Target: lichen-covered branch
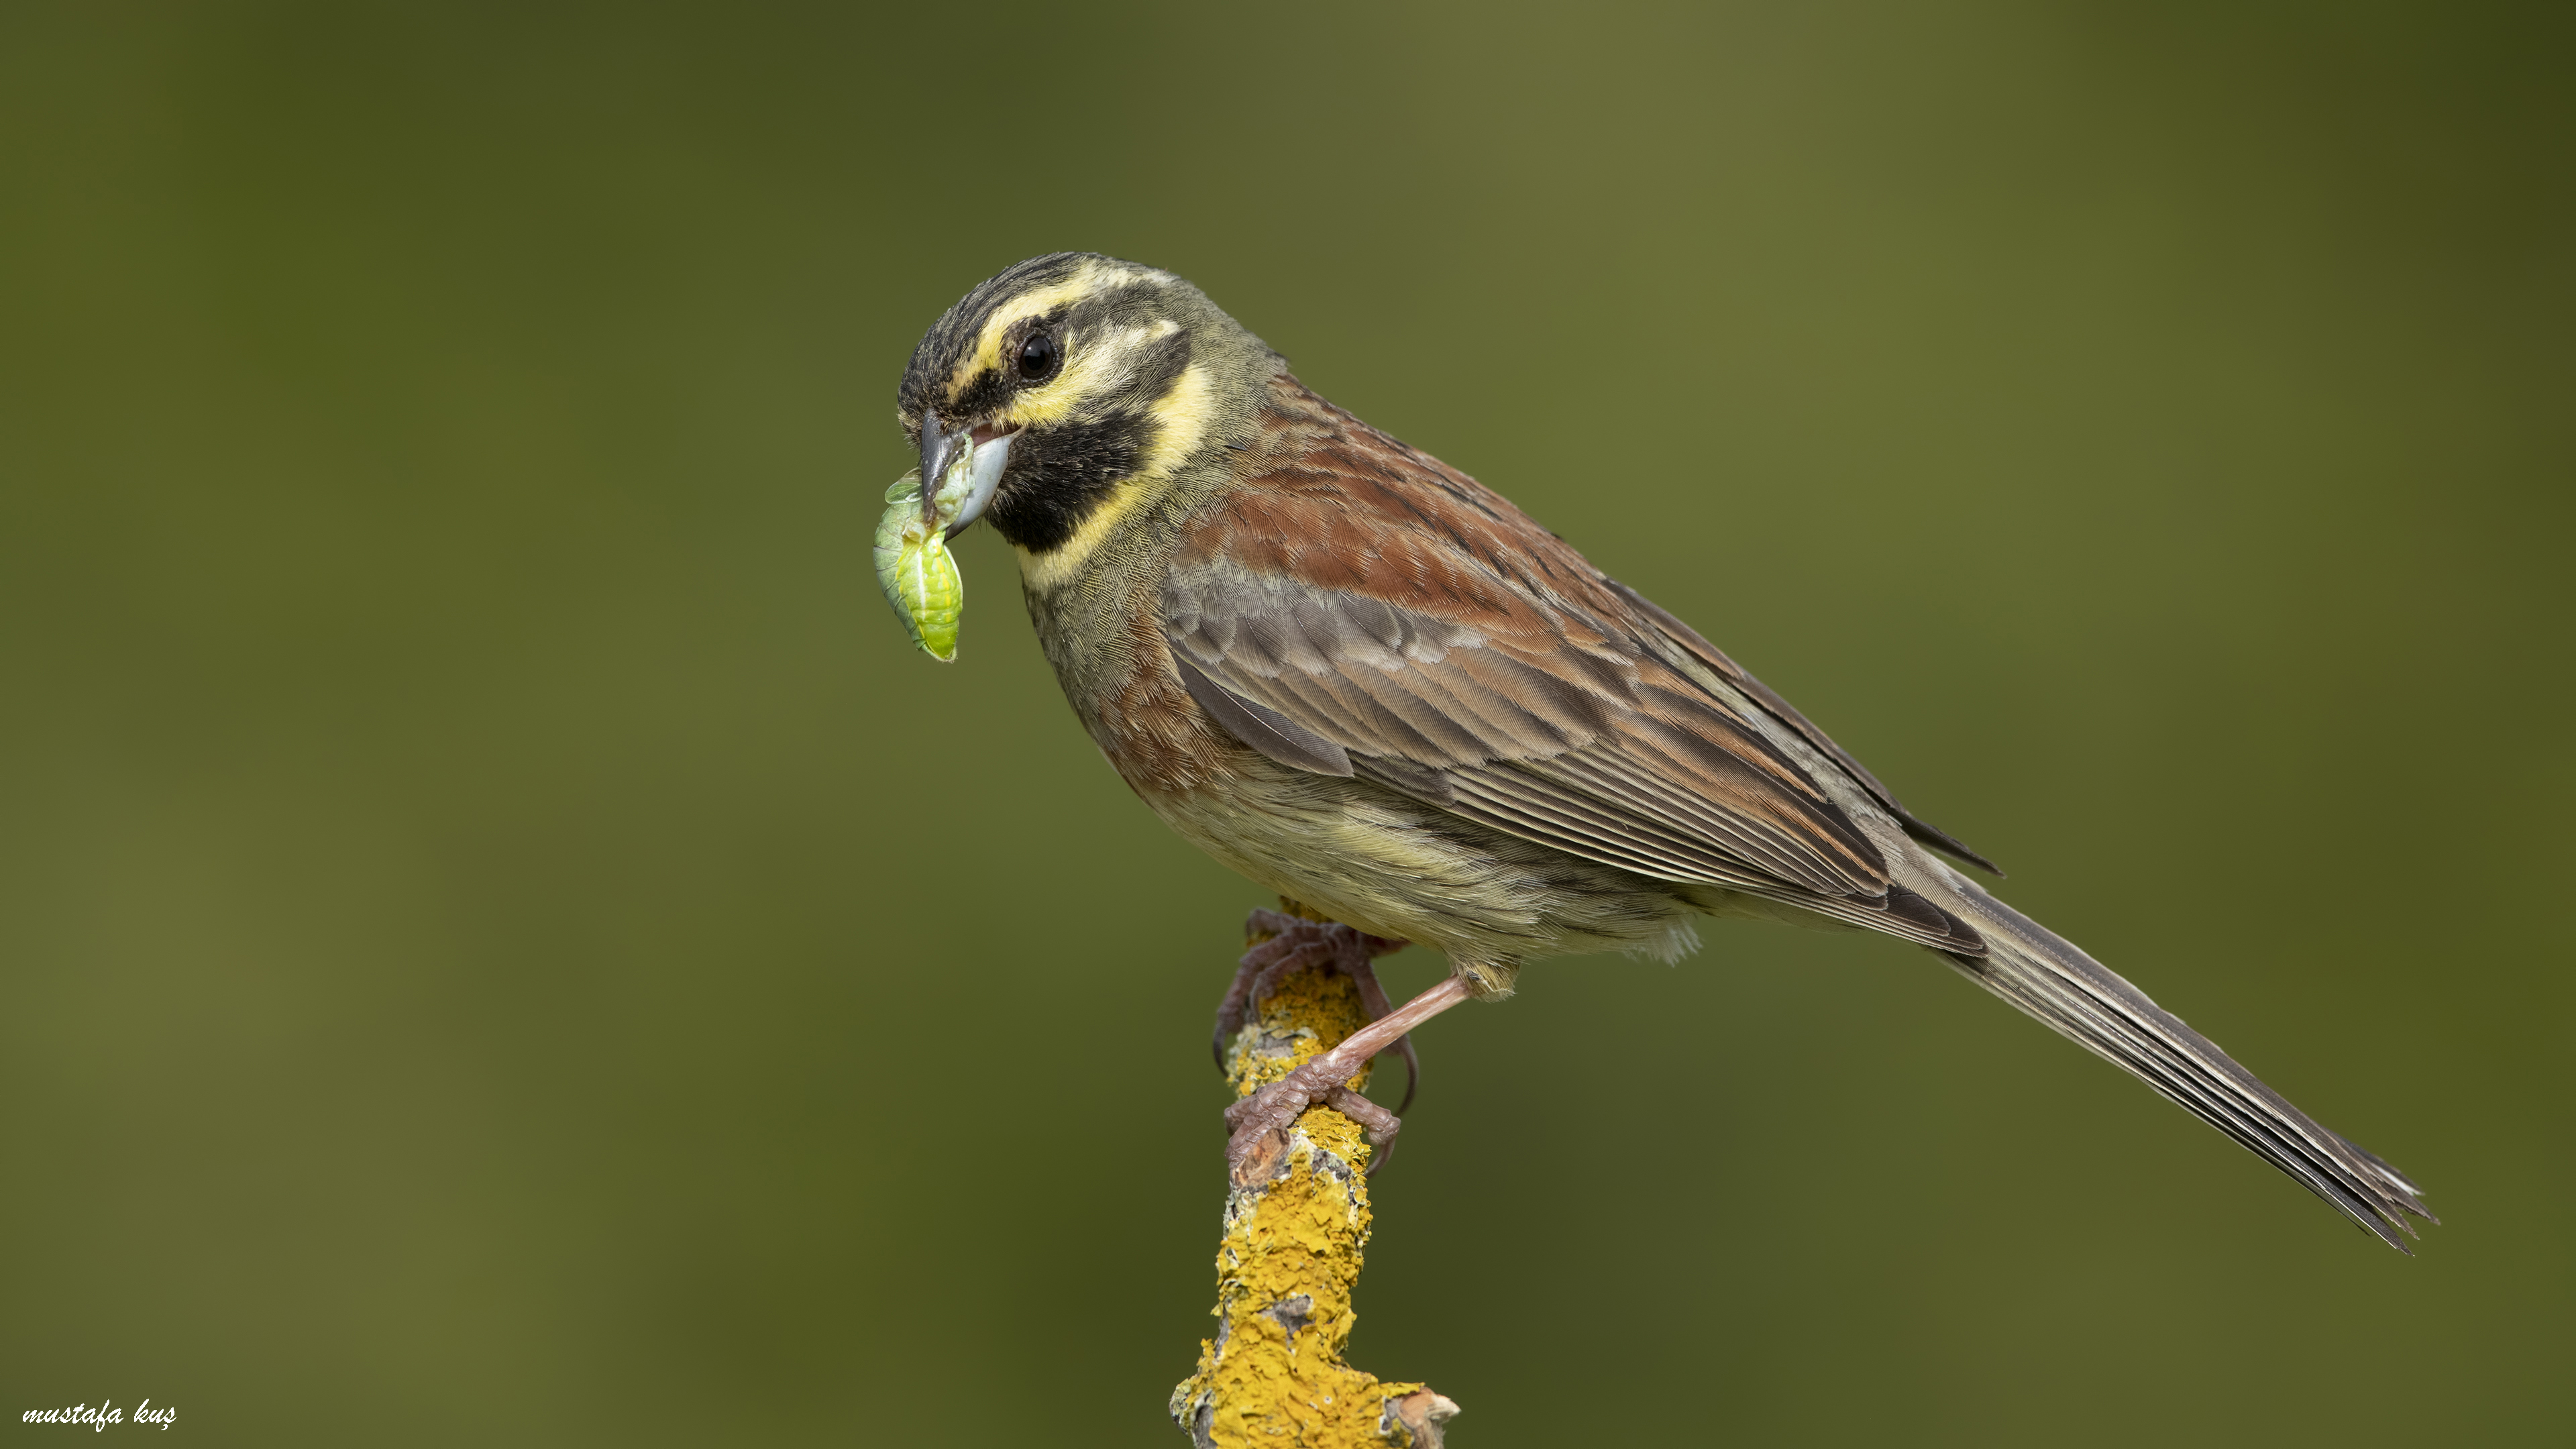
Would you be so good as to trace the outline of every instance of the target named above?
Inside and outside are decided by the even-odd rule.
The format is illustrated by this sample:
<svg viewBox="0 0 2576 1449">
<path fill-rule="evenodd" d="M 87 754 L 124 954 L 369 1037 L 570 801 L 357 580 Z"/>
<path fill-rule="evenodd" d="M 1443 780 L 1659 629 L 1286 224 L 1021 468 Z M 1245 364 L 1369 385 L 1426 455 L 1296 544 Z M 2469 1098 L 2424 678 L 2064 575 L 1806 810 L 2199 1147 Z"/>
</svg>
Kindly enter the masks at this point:
<svg viewBox="0 0 2576 1449">
<path fill-rule="evenodd" d="M 1372 1221 L 1365 1168 L 1371 1151 L 1358 1124 L 1338 1111 L 1317 1105 L 1300 1116 L 1283 1138 L 1265 1143 L 1250 1184 L 1230 1189 L 1224 1214 L 1214 1338 L 1203 1341 L 1197 1370 L 1171 1395 L 1170 1412 L 1199 1449 L 1255 1445 L 1326 1449 L 1438 1448 L 1457 1405 L 1418 1383 L 1382 1381 L 1341 1361 L 1356 1315 L 1351 1303 Z M 1309 969 L 1280 979 L 1227 1050 L 1229 1077 L 1239 1098 L 1279 1079 L 1369 1022 L 1356 984 L 1337 972 Z M 1350 1084 L 1365 1087 L 1365 1068 Z"/>
</svg>

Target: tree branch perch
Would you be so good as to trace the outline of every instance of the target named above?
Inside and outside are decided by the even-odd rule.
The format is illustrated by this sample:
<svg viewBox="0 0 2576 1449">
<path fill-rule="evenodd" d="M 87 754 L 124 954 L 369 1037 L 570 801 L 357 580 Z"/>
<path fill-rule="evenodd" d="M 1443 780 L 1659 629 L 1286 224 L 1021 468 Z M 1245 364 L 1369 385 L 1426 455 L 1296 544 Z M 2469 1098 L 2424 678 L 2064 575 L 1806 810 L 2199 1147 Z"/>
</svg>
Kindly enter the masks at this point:
<svg viewBox="0 0 2576 1449">
<path fill-rule="evenodd" d="M 1384 1382 L 1341 1361 L 1356 1315 L 1351 1303 L 1372 1221 L 1365 1171 L 1371 1152 L 1359 1124 L 1339 1111 L 1317 1105 L 1263 1144 L 1254 1182 L 1228 1191 L 1219 1253 L 1216 1337 L 1203 1341 L 1197 1369 L 1171 1395 L 1170 1412 L 1198 1449 L 1293 1445 L 1303 1449 L 1442 1449 L 1444 1426 L 1459 1406 L 1417 1382 Z M 1370 1020 L 1355 983 L 1337 971 L 1306 970 L 1279 979 L 1228 1048 L 1227 1072 L 1240 1099 L 1336 1045 Z M 1369 1070 L 1364 1066 L 1349 1085 L 1364 1089 Z"/>
</svg>

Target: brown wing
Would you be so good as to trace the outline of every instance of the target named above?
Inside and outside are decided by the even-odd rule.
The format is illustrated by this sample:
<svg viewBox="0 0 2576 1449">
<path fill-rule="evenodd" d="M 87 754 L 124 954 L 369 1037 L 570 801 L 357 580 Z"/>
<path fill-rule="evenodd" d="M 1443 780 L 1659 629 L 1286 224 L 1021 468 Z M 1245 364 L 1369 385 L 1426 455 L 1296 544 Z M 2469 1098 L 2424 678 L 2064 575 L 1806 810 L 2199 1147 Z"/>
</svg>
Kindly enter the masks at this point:
<svg viewBox="0 0 2576 1449">
<path fill-rule="evenodd" d="M 1958 953 L 1982 952 L 1976 932 L 1890 880 L 1882 854 L 1798 762 L 1773 744 L 1757 722 L 1678 666 L 1696 635 L 1670 636 L 1655 612 L 1489 490 L 1305 395 L 1306 415 L 1275 431 L 1264 467 L 1189 531 L 1165 578 L 1161 616 L 1177 671 L 1204 708 L 1247 744 L 1297 768 L 1360 776 L 1514 835 L 1656 879 L 1719 885 L 1793 903 Z"/>
<path fill-rule="evenodd" d="M 1911 838 L 2003 878 L 2005 874 L 1998 865 L 1947 833 L 1910 813 L 1883 783 L 1790 704 L 1686 624 L 1629 587 L 1605 576 L 1601 581 L 1654 623 L 1669 641 L 1749 694 L 1768 713 L 1794 730 L 1811 745 L 1829 757 L 1899 822 Z"/>
</svg>

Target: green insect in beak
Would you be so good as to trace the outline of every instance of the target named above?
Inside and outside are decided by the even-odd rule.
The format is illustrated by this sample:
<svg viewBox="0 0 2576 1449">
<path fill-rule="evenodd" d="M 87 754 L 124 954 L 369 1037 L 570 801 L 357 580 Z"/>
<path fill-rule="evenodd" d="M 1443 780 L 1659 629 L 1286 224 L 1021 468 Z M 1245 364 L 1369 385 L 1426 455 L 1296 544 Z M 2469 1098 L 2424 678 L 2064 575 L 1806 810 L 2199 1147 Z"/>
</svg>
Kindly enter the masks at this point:
<svg viewBox="0 0 2576 1449">
<path fill-rule="evenodd" d="M 875 532 L 874 551 L 876 568 L 883 591 L 921 651 L 944 663 L 955 660 L 963 602 L 962 576 L 945 543 L 948 522 L 936 495 L 925 505 L 917 473 L 908 473 L 884 495 L 888 506 Z"/>
<path fill-rule="evenodd" d="M 1009 455 L 1011 436 L 1003 435 L 976 442 L 970 429 L 943 429 L 932 412 L 924 423 L 924 467 L 907 474 L 886 493 L 887 510 L 878 527 L 873 550 L 881 586 L 916 643 L 930 656 L 947 663 L 955 658 L 962 607 L 962 577 L 945 544 L 978 519 L 993 497 Z M 936 492 L 924 498 L 920 480 L 925 470 L 937 475 Z"/>
</svg>

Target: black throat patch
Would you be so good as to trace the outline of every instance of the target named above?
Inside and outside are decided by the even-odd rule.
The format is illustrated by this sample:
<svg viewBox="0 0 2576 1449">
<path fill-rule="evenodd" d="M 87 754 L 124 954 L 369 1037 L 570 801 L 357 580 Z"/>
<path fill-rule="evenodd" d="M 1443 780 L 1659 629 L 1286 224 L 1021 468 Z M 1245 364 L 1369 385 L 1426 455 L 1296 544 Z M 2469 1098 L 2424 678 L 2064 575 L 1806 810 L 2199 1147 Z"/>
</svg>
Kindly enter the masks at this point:
<svg viewBox="0 0 2576 1449">
<path fill-rule="evenodd" d="M 1113 493 L 1119 482 L 1136 471 L 1159 426 L 1146 411 L 1131 411 L 1094 421 L 1031 430 L 1015 437 L 1002 480 L 985 515 L 1004 540 L 1032 554 L 1046 554 L 1063 546 Z"/>
</svg>

